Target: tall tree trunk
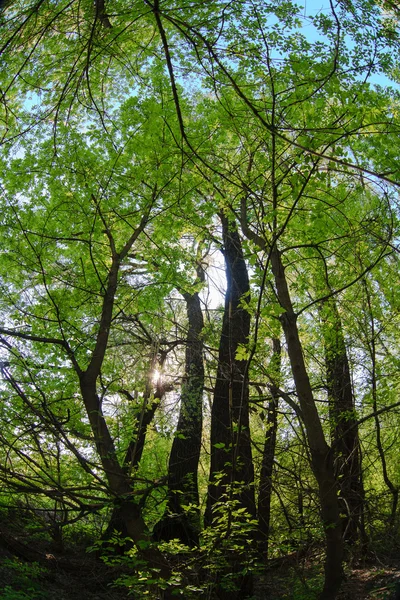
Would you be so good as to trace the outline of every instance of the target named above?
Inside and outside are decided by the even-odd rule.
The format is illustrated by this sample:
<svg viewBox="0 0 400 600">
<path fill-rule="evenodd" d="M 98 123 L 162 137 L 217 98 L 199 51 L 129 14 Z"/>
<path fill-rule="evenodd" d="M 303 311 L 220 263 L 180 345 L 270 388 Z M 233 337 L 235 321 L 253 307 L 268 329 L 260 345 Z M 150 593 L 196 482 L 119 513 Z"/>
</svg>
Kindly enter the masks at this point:
<svg viewBox="0 0 400 600">
<path fill-rule="evenodd" d="M 96 391 L 96 380 L 88 377 L 87 373 L 83 373 L 80 379 L 82 395 L 96 443 L 97 450 L 108 482 L 111 496 L 115 498 L 118 504 L 121 517 L 127 534 L 132 538 L 135 543 L 147 538 L 146 527 L 138 506 L 132 499 L 132 487 L 129 478 L 117 459 L 115 447 L 103 415 L 101 403 Z"/>
<path fill-rule="evenodd" d="M 335 475 L 332 451 L 326 441 L 305 364 L 302 346 L 297 325 L 297 316 L 294 311 L 284 267 L 276 240 L 271 246 L 248 226 L 246 198 L 242 197 L 240 219 L 243 233 L 263 250 L 269 249 L 271 265 L 274 277 L 277 298 L 284 312 L 280 318 L 284 333 L 293 377 L 299 402 L 301 417 L 305 427 L 311 459 L 311 466 L 318 485 L 321 513 L 325 533 L 326 545 L 325 576 L 323 589 L 320 596 L 320 600 L 334 600 L 339 590 L 343 577 L 343 570 L 342 566 L 343 556 L 342 527 L 338 497 L 338 484 Z M 277 207 L 277 188 L 274 186 L 273 199 L 273 206 Z M 277 226 L 275 219 L 273 226 L 275 231 Z"/>
<path fill-rule="evenodd" d="M 393 529 L 395 523 L 399 500 L 399 486 L 395 486 L 388 473 L 385 450 L 382 444 L 381 429 L 381 425 L 378 413 L 377 363 L 377 357 L 376 346 L 377 336 L 374 313 L 372 305 L 370 292 L 366 278 L 363 282 L 366 296 L 370 322 L 370 334 L 368 337 L 368 349 L 371 361 L 372 396 L 375 426 L 376 442 L 377 448 L 381 462 L 383 479 L 392 497 L 391 513 L 389 519 L 389 530 Z"/>
<path fill-rule="evenodd" d="M 325 349 L 325 358 L 330 421 L 331 425 L 331 435 L 336 477 L 339 483 L 341 507 L 341 513 L 346 515 L 343 520 L 344 540 L 352 545 L 359 539 L 366 544 L 366 536 L 363 524 L 364 491 L 362 482 L 361 461 L 357 422 L 354 399 L 351 382 L 349 362 L 343 334 L 342 325 L 334 297 L 330 297 L 322 304 L 321 311 L 323 319 L 323 333 Z"/>
<path fill-rule="evenodd" d="M 110 495 L 118 503 L 121 518 L 128 535 L 136 544 L 149 539 L 147 527 L 141 513 L 141 507 L 133 501 L 132 492 L 132 481 L 123 464 L 119 462 L 114 443 L 103 414 L 100 398 L 97 393 L 97 382 L 100 376 L 108 345 L 109 336 L 112 323 L 115 298 L 118 285 L 119 270 L 122 262 L 145 227 L 151 208 L 150 204 L 140 223 L 123 247 L 119 253 L 116 249 L 115 242 L 109 229 L 106 230 L 111 252 L 111 262 L 104 288 L 101 313 L 95 342 L 88 366 L 85 371 L 81 370 L 71 351 L 70 355 L 79 378 L 82 397 L 93 434 L 98 454 L 108 483 Z M 159 574 L 167 579 L 170 575 L 170 569 L 163 556 L 158 550 L 149 548 L 142 551 L 142 555 L 151 567 L 158 569 Z M 165 597 L 170 596 L 167 589 Z"/>
<path fill-rule="evenodd" d="M 115 447 L 102 410 L 102 406 L 97 391 L 97 381 L 100 374 L 107 348 L 115 298 L 118 282 L 118 278 L 121 256 L 113 250 L 112 262 L 109 272 L 104 292 L 101 316 L 95 344 L 88 367 L 85 371 L 78 371 L 82 397 L 91 427 L 102 466 L 109 485 L 110 495 L 118 501 L 126 530 L 135 543 L 147 538 L 146 527 L 138 506 L 133 502 L 131 497 L 132 489 L 131 482 L 117 456 Z"/>
<path fill-rule="evenodd" d="M 238 360 L 236 356 L 239 346 L 248 346 L 250 330 L 250 315 L 246 307 L 250 291 L 247 269 L 244 259 L 239 235 L 234 225 L 230 224 L 225 215 L 221 215 L 227 283 L 223 321 L 220 341 L 217 374 L 211 417 L 211 450 L 210 481 L 208 491 L 206 515 L 206 524 L 212 524 L 212 507 L 241 481 L 240 485 L 233 496 L 239 500 L 241 506 L 246 508 L 251 516 L 255 516 L 254 475 L 250 440 L 248 400 L 249 398 L 247 360 Z M 223 476 L 215 478 L 215 474 Z"/>
<path fill-rule="evenodd" d="M 223 228 L 223 238 L 227 285 L 218 360 L 217 374 L 211 416 L 211 452 L 210 477 L 205 518 L 205 524 L 212 525 L 214 517 L 216 526 L 224 525 L 224 539 L 229 539 L 232 533 L 233 518 L 237 527 L 237 518 L 232 516 L 232 501 L 236 501 L 235 508 L 247 509 L 242 521 L 247 522 L 249 515 L 255 519 L 254 468 L 252 459 L 249 424 L 249 389 L 247 361 L 237 359 L 237 352 L 241 346 L 248 347 L 250 328 L 250 315 L 246 305 L 249 298 L 250 289 L 246 264 L 244 260 L 240 238 L 235 226 L 229 222 L 225 215 L 220 215 Z M 232 600 L 252 596 L 252 574 L 243 574 L 243 555 L 237 555 L 233 552 L 226 556 L 227 566 L 219 571 L 216 593 L 219 600 Z M 225 589 L 223 581 L 225 575 L 236 584 L 237 591 Z M 226 509 L 223 515 L 220 511 L 226 502 Z M 217 502 L 218 512 L 213 511 Z"/>
<path fill-rule="evenodd" d="M 267 559 L 268 553 L 270 520 L 272 489 L 272 478 L 276 443 L 278 396 L 272 388 L 272 398 L 268 404 L 267 427 L 265 438 L 260 476 L 258 502 L 258 521 L 259 543 L 260 549 Z M 272 378 L 278 384 L 279 380 L 281 345 L 279 339 L 273 339 L 273 356 L 272 360 L 273 374 Z"/>
<path fill-rule="evenodd" d="M 167 540 L 178 538 L 181 542 L 191 546 L 199 544 L 200 518 L 198 482 L 198 468 L 201 448 L 202 428 L 202 409 L 204 382 L 203 344 L 202 335 L 204 322 L 198 293 L 190 294 L 184 292 L 189 326 L 186 343 L 185 364 L 185 374 L 182 386 L 180 410 L 177 428 L 169 459 L 168 476 L 168 499 L 166 511 L 162 519 L 155 527 L 155 538 Z M 184 509 L 185 505 L 191 507 L 189 511 Z"/>
<path fill-rule="evenodd" d="M 294 311 L 285 274 L 284 268 L 279 251 L 275 244 L 271 251 L 271 261 L 279 303 L 285 312 L 280 316 L 285 336 L 291 368 L 295 384 L 310 451 L 312 467 L 318 486 L 322 517 L 325 532 L 326 546 L 325 578 L 323 590 L 320 597 L 321 600 L 333 600 L 336 596 L 343 578 L 342 560 L 343 555 L 342 527 L 338 497 L 338 484 L 335 476 L 332 452 L 326 441 L 314 398 L 305 363 L 297 325 L 297 317 Z"/>
</svg>

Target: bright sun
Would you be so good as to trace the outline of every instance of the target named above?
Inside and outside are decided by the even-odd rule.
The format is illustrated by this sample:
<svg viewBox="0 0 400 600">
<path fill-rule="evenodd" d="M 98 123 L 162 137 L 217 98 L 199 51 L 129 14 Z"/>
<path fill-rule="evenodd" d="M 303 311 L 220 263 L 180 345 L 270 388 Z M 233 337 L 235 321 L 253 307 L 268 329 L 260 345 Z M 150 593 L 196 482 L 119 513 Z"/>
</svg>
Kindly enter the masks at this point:
<svg viewBox="0 0 400 600">
<path fill-rule="evenodd" d="M 162 376 L 161 372 L 157 369 L 154 369 L 152 373 L 152 378 L 151 376 L 152 382 L 155 385 L 159 384 Z"/>
</svg>

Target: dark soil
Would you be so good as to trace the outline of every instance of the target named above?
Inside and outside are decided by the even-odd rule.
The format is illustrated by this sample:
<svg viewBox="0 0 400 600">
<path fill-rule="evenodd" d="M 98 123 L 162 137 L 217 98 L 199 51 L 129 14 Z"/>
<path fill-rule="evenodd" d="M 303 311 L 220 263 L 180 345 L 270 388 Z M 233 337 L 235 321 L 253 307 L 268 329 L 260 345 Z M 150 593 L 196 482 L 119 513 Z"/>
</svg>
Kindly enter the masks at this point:
<svg viewBox="0 0 400 600">
<path fill-rule="evenodd" d="M 36 540 L 25 533 L 17 535 L 15 531 L 6 528 L 2 525 L 0 529 L 0 598 L 6 600 L 125 600 L 133 597 L 128 595 L 128 589 L 114 587 L 113 583 L 117 577 L 121 575 L 121 567 L 107 566 L 93 554 L 88 554 L 83 546 L 71 545 L 62 553 L 52 552 L 51 543 L 45 540 Z M 254 600 L 315 600 L 322 583 L 321 557 L 313 555 L 297 560 L 295 556 L 273 562 L 267 573 L 260 577 L 256 578 Z M 366 563 L 346 569 L 346 577 L 337 600 L 398 600 L 400 597 L 395 596 L 396 583 L 400 589 L 400 556 L 398 559 L 370 560 Z"/>
<path fill-rule="evenodd" d="M 314 556 L 310 562 L 309 556 L 302 560 L 295 561 L 291 558 L 279 564 L 257 580 L 255 594 L 256 600 L 316 600 L 323 583 L 322 556 L 318 559 Z M 339 594 L 337 600 L 400 600 L 400 555 L 398 558 L 372 559 L 351 568 L 346 566 L 346 575 Z"/>
<path fill-rule="evenodd" d="M 2 527 L 0 531 L 0 598 L 7 600 L 123 600 L 128 597 L 127 590 L 113 587 L 113 582 L 121 573 L 118 568 L 106 566 L 101 560 L 92 554 L 88 554 L 83 547 L 68 548 L 61 555 L 51 551 L 51 545 L 45 540 L 28 540 L 26 534 L 17 537 Z"/>
</svg>

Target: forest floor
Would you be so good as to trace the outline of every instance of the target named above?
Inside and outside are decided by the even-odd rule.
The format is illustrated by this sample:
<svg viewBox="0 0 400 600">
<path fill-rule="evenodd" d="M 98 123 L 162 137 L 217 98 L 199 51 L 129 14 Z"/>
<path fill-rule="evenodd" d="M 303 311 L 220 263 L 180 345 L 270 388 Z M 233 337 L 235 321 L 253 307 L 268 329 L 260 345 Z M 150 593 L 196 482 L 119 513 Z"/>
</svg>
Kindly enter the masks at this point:
<svg viewBox="0 0 400 600">
<path fill-rule="evenodd" d="M 71 545 L 62 553 L 55 553 L 47 541 L 36 539 L 25 532 L 17 534 L 14 529 L 0 524 L 0 600 L 122 600 L 134 597 L 128 595 L 128 589 L 115 587 L 113 583 L 121 572 L 120 568 L 107 566 L 96 556 L 85 551 L 84 545 Z M 254 600 L 314 600 L 322 582 L 321 567 L 321 560 L 315 557 L 306 557 L 299 562 L 292 557 L 288 560 L 283 559 L 276 562 L 263 576 L 256 578 Z M 400 583 L 400 556 L 398 558 L 372 559 L 346 568 L 346 576 L 338 600 L 393 600 L 395 585 Z"/>
<path fill-rule="evenodd" d="M 346 568 L 346 577 L 343 583 L 337 600 L 391 600 L 395 598 L 394 594 L 396 585 L 400 583 L 400 556 L 397 560 L 387 559 L 383 561 L 376 559 L 376 561 L 370 560 L 356 566 Z M 272 569 L 256 583 L 256 600 L 315 600 L 322 585 L 322 572 L 321 563 L 310 563 L 306 562 L 292 566 Z"/>
</svg>

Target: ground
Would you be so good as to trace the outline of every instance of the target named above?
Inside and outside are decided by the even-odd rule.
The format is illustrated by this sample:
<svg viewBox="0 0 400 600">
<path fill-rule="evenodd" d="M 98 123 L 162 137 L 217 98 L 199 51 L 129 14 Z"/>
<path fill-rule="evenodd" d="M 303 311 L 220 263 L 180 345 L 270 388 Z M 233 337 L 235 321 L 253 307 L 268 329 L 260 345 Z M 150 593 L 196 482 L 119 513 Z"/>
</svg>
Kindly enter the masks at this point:
<svg viewBox="0 0 400 600">
<path fill-rule="evenodd" d="M 128 590 L 114 587 L 113 582 L 121 573 L 118 567 L 109 567 L 103 564 L 99 558 L 86 552 L 84 545 L 69 545 L 63 553 L 52 552 L 47 541 L 28 537 L 26 532 L 18 534 L 11 528 L 6 528 L 3 523 L 0 529 L 0 600 L 123 600 L 134 596 L 128 596 Z M 297 560 L 292 555 L 288 560 L 282 559 L 272 563 L 268 573 L 256 578 L 254 600 L 314 600 L 321 583 L 321 558 L 314 555 Z M 371 557 L 367 561 L 346 568 L 346 579 L 343 584 L 338 600 L 391 600 L 395 598 L 396 583 L 400 585 L 400 555 L 398 559 Z"/>
<path fill-rule="evenodd" d="M 310 561 L 307 557 L 303 560 L 295 562 L 291 559 L 272 569 L 258 580 L 256 584 L 256 600 L 315 600 L 322 585 L 322 560 L 314 560 Z M 346 575 L 337 600 L 400 600 L 400 596 L 395 596 L 396 583 L 400 588 L 400 556 L 395 559 L 387 557 L 380 559 L 376 557 L 371 557 L 352 566 L 346 566 Z"/>
<path fill-rule="evenodd" d="M 388 564 L 381 564 L 366 566 L 362 568 L 352 569 L 348 575 L 338 600 L 360 600 L 364 599 L 377 600 L 390 600 L 394 597 L 395 585 L 400 583 L 400 559 L 397 564 L 393 561 L 388 561 Z"/>
</svg>

